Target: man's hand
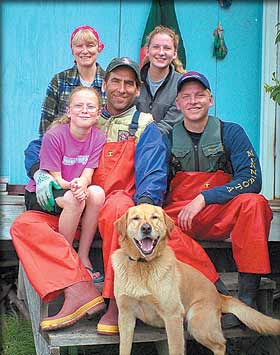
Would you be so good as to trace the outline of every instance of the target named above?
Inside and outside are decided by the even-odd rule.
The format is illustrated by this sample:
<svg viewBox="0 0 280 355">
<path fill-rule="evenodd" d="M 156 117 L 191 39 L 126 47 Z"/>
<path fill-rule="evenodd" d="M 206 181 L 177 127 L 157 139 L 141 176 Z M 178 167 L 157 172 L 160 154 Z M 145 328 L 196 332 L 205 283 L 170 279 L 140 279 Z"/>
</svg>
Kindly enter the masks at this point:
<svg viewBox="0 0 280 355">
<path fill-rule="evenodd" d="M 178 216 L 178 224 L 181 229 L 185 231 L 186 231 L 191 228 L 193 219 L 205 206 L 205 202 L 204 198 L 202 194 L 199 194 L 199 195 L 184 207 L 180 212 Z"/>
<path fill-rule="evenodd" d="M 50 212 L 54 211 L 54 207 L 55 203 L 53 193 L 53 188 L 59 190 L 57 189 L 61 189 L 61 187 L 56 181 L 47 171 L 41 169 L 36 171 L 34 175 L 34 179 L 36 183 L 36 197 L 39 205 L 45 210 L 49 212 Z"/>
</svg>

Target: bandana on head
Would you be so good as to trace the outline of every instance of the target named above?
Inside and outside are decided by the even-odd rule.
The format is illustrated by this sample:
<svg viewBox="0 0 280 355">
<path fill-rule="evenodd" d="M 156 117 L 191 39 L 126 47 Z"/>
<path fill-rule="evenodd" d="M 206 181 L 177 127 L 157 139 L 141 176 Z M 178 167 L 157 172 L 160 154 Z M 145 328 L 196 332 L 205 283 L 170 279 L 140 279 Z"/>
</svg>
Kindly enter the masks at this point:
<svg viewBox="0 0 280 355">
<path fill-rule="evenodd" d="M 91 31 L 94 36 L 96 39 L 98 43 L 99 51 L 100 53 L 104 48 L 104 44 L 100 41 L 99 36 L 96 30 L 93 28 L 87 25 L 83 25 L 76 28 L 75 28 L 71 35 L 70 44 L 71 49 L 72 47 L 72 42 L 74 37 L 77 33 L 78 32 L 82 30 L 87 30 Z"/>
</svg>

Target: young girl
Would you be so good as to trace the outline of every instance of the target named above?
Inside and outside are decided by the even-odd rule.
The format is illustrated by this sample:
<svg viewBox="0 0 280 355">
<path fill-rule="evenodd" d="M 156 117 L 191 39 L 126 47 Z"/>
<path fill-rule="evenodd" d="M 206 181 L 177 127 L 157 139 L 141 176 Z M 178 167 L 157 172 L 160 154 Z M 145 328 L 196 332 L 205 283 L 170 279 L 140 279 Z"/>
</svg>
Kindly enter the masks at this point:
<svg viewBox="0 0 280 355">
<path fill-rule="evenodd" d="M 162 133 L 169 134 L 175 124 L 182 119 L 182 114 L 177 110 L 175 102 L 177 91 L 177 81 L 185 71 L 182 64 L 177 55 L 179 40 L 178 35 L 170 28 L 163 26 L 157 26 L 147 37 L 145 46 L 146 54 L 141 71 L 141 78 L 143 82 L 139 98 L 137 100 L 137 109 L 142 112 L 146 112 L 151 113 L 158 126 Z"/>
<path fill-rule="evenodd" d="M 54 214 L 60 214 L 59 223 L 59 231 L 72 245 L 80 220 L 81 222 L 81 232 L 79 244 L 78 254 L 83 264 L 89 271 L 96 282 L 102 281 L 102 277 L 99 272 L 94 273 L 91 262 L 89 258 L 89 252 L 97 227 L 98 213 L 104 202 L 105 196 L 103 189 L 99 186 L 91 185 L 91 181 L 94 170 L 98 165 L 98 161 L 105 141 L 105 136 L 100 130 L 95 127 L 99 115 L 100 99 L 98 92 L 94 88 L 80 87 L 76 87 L 71 93 L 69 97 L 69 105 L 65 116 L 54 122 L 53 124 L 43 137 L 42 145 L 40 153 L 40 169 L 48 171 L 62 188 L 62 190 L 55 190 L 55 210 Z M 34 205 L 34 195 L 33 197 L 33 204 L 30 206 L 30 199 L 27 198 L 27 209 L 44 210 L 36 202 Z"/>
</svg>

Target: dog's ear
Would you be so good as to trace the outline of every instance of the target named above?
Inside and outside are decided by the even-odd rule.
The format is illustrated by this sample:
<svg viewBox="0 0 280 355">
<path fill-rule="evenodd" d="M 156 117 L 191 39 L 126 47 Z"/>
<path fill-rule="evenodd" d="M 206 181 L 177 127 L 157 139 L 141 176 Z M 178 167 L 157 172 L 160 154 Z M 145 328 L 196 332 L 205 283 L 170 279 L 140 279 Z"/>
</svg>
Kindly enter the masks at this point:
<svg viewBox="0 0 280 355">
<path fill-rule="evenodd" d="M 174 222 L 171 217 L 170 217 L 163 211 L 165 223 L 167 227 L 167 232 L 169 237 L 171 233 L 173 228 L 174 228 L 174 224 L 175 226 Z"/>
<path fill-rule="evenodd" d="M 115 230 L 119 233 L 122 238 L 126 236 L 127 230 L 127 212 L 123 215 L 117 220 L 114 223 Z"/>
</svg>

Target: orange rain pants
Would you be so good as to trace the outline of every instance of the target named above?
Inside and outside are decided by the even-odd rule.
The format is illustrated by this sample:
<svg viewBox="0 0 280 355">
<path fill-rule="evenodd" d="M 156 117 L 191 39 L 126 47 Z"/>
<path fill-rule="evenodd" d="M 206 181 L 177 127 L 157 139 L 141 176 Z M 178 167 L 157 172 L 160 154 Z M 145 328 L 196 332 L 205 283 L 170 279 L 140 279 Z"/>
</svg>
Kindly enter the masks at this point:
<svg viewBox="0 0 280 355">
<path fill-rule="evenodd" d="M 84 267 L 72 246 L 62 235 L 58 233 L 58 223 L 59 217 L 36 211 L 26 211 L 15 219 L 11 227 L 11 235 L 15 249 L 30 282 L 39 295 L 45 302 L 49 302 L 58 296 L 63 290 L 63 289 L 81 281 L 90 281 L 91 278 L 88 272 Z"/>
<path fill-rule="evenodd" d="M 109 143 L 105 145 L 106 148 L 93 179 L 94 184 L 102 186 L 107 194 L 108 194 L 104 205 L 100 212 L 99 219 L 99 229 L 103 242 L 102 246 L 105 275 L 105 279 L 103 291 L 103 297 L 108 298 L 113 298 L 113 283 L 114 277 L 113 270 L 110 259 L 111 254 L 119 247 L 118 240 L 119 236 L 114 227 L 114 222 L 126 212 L 128 208 L 134 205 L 133 196 L 135 189 L 134 165 L 135 141 L 131 137 L 128 141 Z M 187 236 L 176 226 L 171 235 L 171 239 L 168 243 L 175 253 L 178 259 L 195 267 L 205 274 L 211 281 L 215 282 L 219 277 L 214 266 L 201 246 L 191 238 Z"/>
<path fill-rule="evenodd" d="M 48 302 L 55 298 L 64 288 L 81 281 L 91 280 L 75 251 L 62 235 L 58 233 L 58 217 L 35 211 L 28 211 L 17 217 L 11 228 L 11 233 L 14 245 L 26 273 L 31 283 L 42 299 Z M 103 187 L 107 196 L 106 202 L 100 214 L 99 228 L 103 239 L 103 253 L 105 274 L 104 297 L 113 298 L 113 272 L 109 256 L 118 248 L 118 236 L 113 227 L 114 221 L 127 211 L 129 207 L 134 205 L 132 197 L 135 191 L 134 163 L 135 141 L 132 137 L 125 141 L 105 144 L 98 168 L 93 175 L 93 184 L 97 184 Z M 205 252 L 196 241 L 189 237 L 176 226 L 172 233 L 169 244 L 173 249 L 178 259 L 195 267 L 205 274 L 214 283 L 218 278 L 215 268 Z"/>
<path fill-rule="evenodd" d="M 224 204 L 212 204 L 207 206 L 193 219 L 192 226 L 186 233 L 195 239 L 200 240 L 223 240 L 231 237 L 233 255 L 238 271 L 241 272 L 263 274 L 271 273 L 267 240 L 269 235 L 270 225 L 272 218 L 272 212 L 266 199 L 262 195 L 254 193 L 245 193 L 237 196 L 231 200 Z M 165 211 L 176 223 L 178 214 L 184 206 L 205 189 L 226 184 L 229 180 L 229 175 L 221 171 L 215 173 L 193 172 L 179 172 L 172 181 Z"/>
<path fill-rule="evenodd" d="M 30 282 L 39 295 L 45 302 L 49 302 L 55 298 L 67 287 L 78 282 L 91 280 L 89 273 L 84 267 L 74 249 L 58 231 L 58 225 L 59 217 L 36 211 L 26 211 L 15 219 L 11 227 L 10 231 L 15 249 Z M 119 170 L 118 157 L 123 161 L 127 158 L 130 162 L 134 153 L 134 149 L 135 143 L 134 139 L 129 139 L 128 142 L 118 142 L 118 155 L 112 153 L 111 147 L 116 143 L 106 143 L 103 149 L 99 164 L 100 168 L 96 169 L 94 175 L 92 183 L 101 185 L 107 194 L 116 189 L 126 186 L 129 192 L 133 195 L 134 187 L 134 169 L 124 171 Z M 112 178 L 111 173 L 115 174 L 116 171 L 116 178 Z M 126 174 L 125 186 L 123 180 L 124 174 Z M 108 166 L 103 164 L 109 159 Z"/>
</svg>

